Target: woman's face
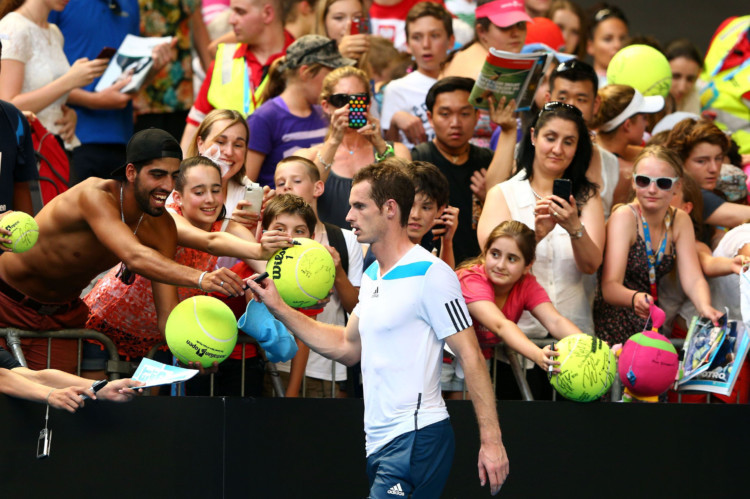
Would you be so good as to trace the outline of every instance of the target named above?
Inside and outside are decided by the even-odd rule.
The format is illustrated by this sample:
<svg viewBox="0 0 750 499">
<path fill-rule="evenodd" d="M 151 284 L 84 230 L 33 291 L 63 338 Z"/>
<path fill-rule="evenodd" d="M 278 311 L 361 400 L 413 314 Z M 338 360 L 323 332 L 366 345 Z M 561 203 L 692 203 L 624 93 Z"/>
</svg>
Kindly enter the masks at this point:
<svg viewBox="0 0 750 499">
<path fill-rule="evenodd" d="M 348 76 L 338 80 L 333 87 L 332 95 L 339 94 L 345 94 L 349 95 L 356 94 L 367 93 L 367 89 L 361 80 L 354 76 Z M 336 108 L 327 101 L 325 100 L 321 103 L 325 114 L 332 115 Z"/>
<path fill-rule="evenodd" d="M 594 61 L 594 66 L 597 72 L 605 72 L 611 60 L 614 56 L 622 47 L 628 36 L 628 27 L 621 19 L 612 17 L 604 20 L 598 24 L 594 30 L 593 39 L 588 41 L 587 51 L 592 57 Z"/>
<path fill-rule="evenodd" d="M 668 207 L 678 189 L 678 182 L 673 182 L 670 189 L 664 190 L 658 186 L 656 181 L 652 181 L 645 187 L 639 187 L 635 181 L 636 176 L 641 175 L 648 176 L 654 179 L 661 177 L 673 178 L 677 176 L 676 172 L 671 165 L 667 162 L 652 156 L 649 156 L 642 159 L 634 166 L 633 181 L 633 188 L 639 203 L 644 210 L 656 211 Z"/>
<path fill-rule="evenodd" d="M 693 89 L 701 69 L 700 65 L 693 60 L 685 57 L 678 57 L 669 61 L 673 77 L 670 92 L 679 105 L 682 101 Z"/>
<path fill-rule="evenodd" d="M 363 10 L 360 0 L 337 0 L 330 5 L 324 19 L 325 29 L 328 37 L 336 41 L 338 45 L 343 37 L 350 34 L 350 28 L 353 21 L 363 16 Z"/>
<path fill-rule="evenodd" d="M 477 33 L 481 44 L 486 48 L 490 47 L 508 52 L 519 53 L 525 44 L 526 34 L 526 23 L 522 21 L 506 28 L 501 28 L 491 23 L 486 31 L 480 26 L 477 27 L 478 31 Z"/>
<path fill-rule="evenodd" d="M 213 147 L 218 149 L 220 153 L 220 161 L 228 166 L 228 171 L 222 171 L 222 178 L 227 179 L 231 178 L 244 166 L 247 149 L 247 137 L 245 127 L 239 123 L 235 123 L 229 127 L 231 120 L 218 120 L 211 127 L 205 141 L 198 137 L 197 142 L 199 153 L 204 154 Z"/>
<path fill-rule="evenodd" d="M 185 184 L 182 192 L 175 192 L 175 199 L 181 206 L 183 215 L 191 224 L 204 230 L 210 230 L 211 225 L 215 222 L 220 213 L 224 203 L 222 192 L 221 177 L 218 170 L 211 166 L 199 165 L 191 168 L 187 171 Z"/>
<path fill-rule="evenodd" d="M 581 25 L 580 20 L 576 14 L 569 10 L 559 9 L 553 13 L 552 21 L 561 29 L 565 43 L 565 48 L 564 52 L 571 54 L 575 54 L 579 43 L 581 34 Z"/>
<path fill-rule="evenodd" d="M 533 131 L 535 152 L 534 163 L 534 171 L 543 170 L 547 173 L 557 178 L 561 177 L 570 164 L 576 152 L 579 138 L 577 125 L 572 121 L 557 117 L 551 119 L 544 124 L 541 129 Z"/>
<path fill-rule="evenodd" d="M 685 168 L 703 189 L 712 190 L 716 187 L 724 157 L 724 155 L 721 147 L 707 142 L 701 142 L 696 145 L 690 153 L 684 164 Z"/>
<path fill-rule="evenodd" d="M 514 238 L 504 236 L 495 239 L 485 254 L 485 271 L 490 282 L 496 287 L 507 289 L 511 287 L 530 269 L 530 265 L 527 265 L 520 249 Z"/>
</svg>

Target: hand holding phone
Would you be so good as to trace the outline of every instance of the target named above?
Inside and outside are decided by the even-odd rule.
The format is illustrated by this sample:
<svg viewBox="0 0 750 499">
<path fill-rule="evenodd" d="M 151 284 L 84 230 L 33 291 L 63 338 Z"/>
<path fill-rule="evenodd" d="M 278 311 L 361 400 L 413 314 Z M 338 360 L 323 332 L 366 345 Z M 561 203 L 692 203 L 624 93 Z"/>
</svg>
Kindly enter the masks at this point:
<svg viewBox="0 0 750 499">
<path fill-rule="evenodd" d="M 242 210 L 254 213 L 259 216 L 263 200 L 263 188 L 257 183 L 249 182 L 251 183 L 245 185 L 245 189 L 244 200 L 249 202 L 251 206 L 245 206 Z"/>
<path fill-rule="evenodd" d="M 369 22 L 367 16 L 363 15 L 358 17 L 353 18 L 351 23 L 350 32 L 351 35 L 362 34 L 369 34 Z"/>
<path fill-rule="evenodd" d="M 349 96 L 349 113 L 348 118 L 349 122 L 348 127 L 355 129 L 363 128 L 367 123 L 367 107 L 369 103 L 369 96 L 366 94 L 353 94 Z"/>
<path fill-rule="evenodd" d="M 96 57 L 96 59 L 111 59 L 116 54 L 117 50 L 117 49 L 110 47 L 104 47 Z"/>
<path fill-rule="evenodd" d="M 568 179 L 560 178 L 562 179 L 555 179 L 553 182 L 553 195 L 557 196 L 563 199 L 567 202 L 569 202 L 569 199 L 572 194 L 572 182 Z M 560 203 L 555 202 L 561 207 Z"/>
</svg>

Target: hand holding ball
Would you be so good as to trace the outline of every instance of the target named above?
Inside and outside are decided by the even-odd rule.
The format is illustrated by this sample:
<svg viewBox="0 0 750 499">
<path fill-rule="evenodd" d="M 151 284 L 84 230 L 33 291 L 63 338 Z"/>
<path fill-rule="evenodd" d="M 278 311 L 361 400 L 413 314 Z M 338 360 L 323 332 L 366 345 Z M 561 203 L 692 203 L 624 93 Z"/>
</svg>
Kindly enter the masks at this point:
<svg viewBox="0 0 750 499">
<path fill-rule="evenodd" d="M 560 363 L 560 373 L 552 375 L 549 382 L 564 397 L 574 401 L 585 402 L 596 400 L 606 393 L 613 383 L 617 367 L 614 356 L 607 344 L 600 339 L 584 334 L 573 334 L 557 342 L 556 349 L 560 355 L 556 358 Z"/>
<path fill-rule="evenodd" d="M 266 268 L 284 302 L 293 307 L 309 307 L 326 298 L 333 287 L 336 271 L 333 259 L 327 249 L 313 239 L 299 238 L 292 247 L 279 250 L 269 260 Z"/>
<path fill-rule="evenodd" d="M 39 229 L 37 224 L 33 217 L 21 211 L 16 211 L 7 215 L 0 220 L 0 226 L 9 231 L 12 234 L 7 238 L 13 241 L 9 244 L 3 242 L 3 246 L 13 252 L 18 253 L 24 252 L 32 248 L 37 241 L 39 233 Z"/>
<path fill-rule="evenodd" d="M 168 346 L 176 358 L 184 364 L 191 362 L 200 362 L 202 366 L 208 368 L 216 361 L 220 363 L 230 355 L 236 343 L 237 337 L 237 321 L 231 309 L 219 299 L 207 296 L 200 295 L 185 300 L 176 306 L 168 318 L 165 333 Z"/>
</svg>

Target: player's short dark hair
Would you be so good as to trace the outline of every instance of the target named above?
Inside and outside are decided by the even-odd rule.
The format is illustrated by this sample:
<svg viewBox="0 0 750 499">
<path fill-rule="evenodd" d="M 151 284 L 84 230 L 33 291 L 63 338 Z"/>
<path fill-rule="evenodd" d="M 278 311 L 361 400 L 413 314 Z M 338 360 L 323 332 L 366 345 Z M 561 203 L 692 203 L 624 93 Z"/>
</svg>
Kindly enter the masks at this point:
<svg viewBox="0 0 750 499">
<path fill-rule="evenodd" d="M 408 162 L 400 158 L 390 157 L 383 161 L 368 165 L 356 173 L 353 179 L 353 185 L 366 181 L 370 182 L 370 196 L 378 207 L 382 208 L 389 199 L 393 199 L 397 204 L 400 210 L 400 224 L 403 228 L 407 225 L 415 194 L 414 184 L 406 169 Z"/>
</svg>

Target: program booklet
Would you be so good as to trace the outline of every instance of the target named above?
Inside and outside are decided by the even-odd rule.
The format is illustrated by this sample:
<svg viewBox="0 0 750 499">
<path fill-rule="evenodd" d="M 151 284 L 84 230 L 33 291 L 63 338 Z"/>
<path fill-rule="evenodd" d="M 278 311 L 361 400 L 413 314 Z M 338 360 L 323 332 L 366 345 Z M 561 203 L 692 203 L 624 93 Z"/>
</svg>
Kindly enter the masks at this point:
<svg viewBox="0 0 750 499">
<path fill-rule="evenodd" d="M 101 91 L 114 84 L 121 79 L 131 75 L 132 79 L 120 92 L 125 93 L 138 91 L 143 84 L 153 64 L 153 60 L 151 56 L 153 48 L 161 44 L 171 42 L 172 37 L 140 37 L 128 34 L 123 41 L 104 72 L 96 86 L 95 91 Z"/>
<path fill-rule="evenodd" d="M 511 53 L 490 48 L 487 58 L 471 92 L 469 100 L 474 107 L 481 109 L 489 109 L 488 97 L 492 94 L 498 103 L 501 97 L 505 96 L 507 100 L 516 99 L 516 111 L 522 111 L 530 109 L 536 90 L 552 59 L 551 55 L 545 52 L 536 52 L 525 54 Z"/>
</svg>

